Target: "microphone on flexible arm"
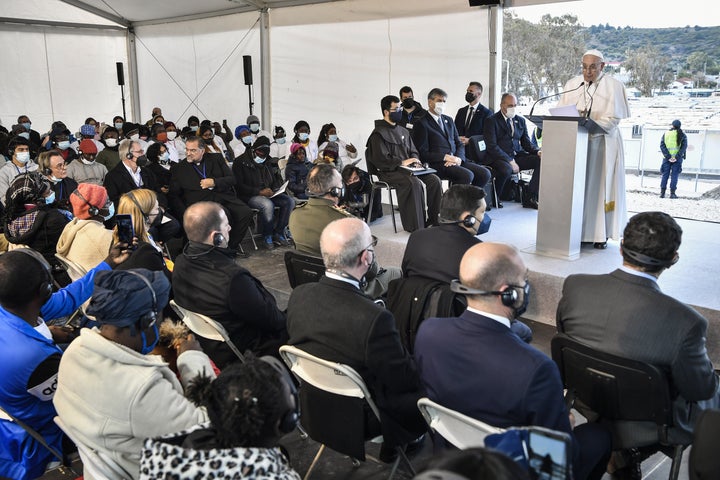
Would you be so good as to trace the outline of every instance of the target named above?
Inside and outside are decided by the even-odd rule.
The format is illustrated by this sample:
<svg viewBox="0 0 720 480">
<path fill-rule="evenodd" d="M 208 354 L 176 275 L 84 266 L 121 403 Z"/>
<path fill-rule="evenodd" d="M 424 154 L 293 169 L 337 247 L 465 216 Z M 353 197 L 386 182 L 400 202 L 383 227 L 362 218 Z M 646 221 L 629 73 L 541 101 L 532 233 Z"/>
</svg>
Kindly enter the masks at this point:
<svg viewBox="0 0 720 480">
<path fill-rule="evenodd" d="M 594 100 L 594 93 L 592 94 L 590 94 L 590 104 L 586 114 L 586 118 L 590 118 L 590 115 Z M 594 83 L 591 80 L 588 84 L 588 94 L 590 86 Z"/>
<path fill-rule="evenodd" d="M 585 85 L 585 84 L 584 80 L 578 87 L 566 91 L 562 91 L 554 94 L 539 98 L 532 106 L 531 109 L 529 116 L 533 116 L 532 115 L 534 108 L 540 101 L 567 93 L 575 91 L 579 89 Z"/>
</svg>

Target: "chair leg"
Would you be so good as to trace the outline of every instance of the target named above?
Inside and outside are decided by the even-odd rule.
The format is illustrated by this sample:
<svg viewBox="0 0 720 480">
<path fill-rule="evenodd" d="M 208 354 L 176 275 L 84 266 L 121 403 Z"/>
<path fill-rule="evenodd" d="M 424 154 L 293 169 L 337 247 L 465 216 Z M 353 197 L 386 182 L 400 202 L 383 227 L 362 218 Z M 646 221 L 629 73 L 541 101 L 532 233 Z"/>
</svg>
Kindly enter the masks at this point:
<svg viewBox="0 0 720 480">
<path fill-rule="evenodd" d="M 396 233 L 397 233 L 397 229 L 395 215 L 394 205 L 392 195 L 392 188 L 388 188 L 388 194 L 390 203 L 391 211 L 391 215 L 394 231 Z"/>
<path fill-rule="evenodd" d="M 684 448 L 684 446 L 680 445 L 676 445 L 674 448 L 674 452 L 670 471 L 669 480 L 677 480 L 678 478 L 681 465 Z"/>
<path fill-rule="evenodd" d="M 303 480 L 308 480 L 312 471 L 314 468 L 321 455 L 324 450 L 325 446 L 326 445 L 322 444 L 314 458 L 304 477 L 303 476 Z"/>
<path fill-rule="evenodd" d="M 252 227 L 248 226 L 248 233 L 253 244 L 255 250 L 258 250 L 258 246 L 257 245 L 254 237 L 254 233 Z"/>
<path fill-rule="evenodd" d="M 398 456 L 394 463 L 388 480 L 392 479 L 398 468 L 401 461 L 404 462 L 409 472 L 414 476 L 417 474 L 413 467 L 405 452 L 405 446 L 397 446 L 396 449 L 398 453 Z"/>
</svg>

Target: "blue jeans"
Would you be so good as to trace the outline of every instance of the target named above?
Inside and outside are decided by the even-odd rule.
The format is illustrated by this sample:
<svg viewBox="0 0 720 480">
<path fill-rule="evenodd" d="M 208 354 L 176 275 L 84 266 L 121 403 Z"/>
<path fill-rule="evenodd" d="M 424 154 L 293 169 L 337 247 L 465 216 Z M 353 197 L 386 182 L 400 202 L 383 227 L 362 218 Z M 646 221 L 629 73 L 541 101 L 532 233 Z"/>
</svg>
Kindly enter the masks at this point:
<svg viewBox="0 0 720 480">
<path fill-rule="evenodd" d="M 295 208 L 295 199 L 284 193 L 271 198 L 260 196 L 251 197 L 247 203 L 250 207 L 259 211 L 258 216 L 263 236 L 270 236 L 274 234 L 282 234 L 288 225 L 290 213 Z M 276 206 L 280 209 L 275 219 L 274 211 Z"/>
<path fill-rule="evenodd" d="M 677 159 L 677 161 L 673 163 L 669 162 L 667 159 L 663 161 L 661 168 L 662 177 L 661 180 L 661 189 L 665 191 L 668 181 L 668 177 L 670 177 L 670 188 L 671 192 L 675 192 L 677 186 L 679 174 L 682 172 L 682 165 L 683 159 Z"/>
</svg>

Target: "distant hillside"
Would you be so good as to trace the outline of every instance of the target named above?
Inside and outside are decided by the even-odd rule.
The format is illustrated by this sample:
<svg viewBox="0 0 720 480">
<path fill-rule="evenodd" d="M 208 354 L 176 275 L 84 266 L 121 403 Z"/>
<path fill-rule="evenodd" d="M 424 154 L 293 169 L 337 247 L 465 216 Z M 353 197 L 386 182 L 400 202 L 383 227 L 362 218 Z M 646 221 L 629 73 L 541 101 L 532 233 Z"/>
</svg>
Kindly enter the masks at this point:
<svg viewBox="0 0 720 480">
<path fill-rule="evenodd" d="M 652 45 L 658 48 L 671 59 L 670 63 L 675 67 L 683 67 L 689 54 L 696 52 L 705 52 L 716 64 L 720 63 L 720 27 L 706 27 L 654 28 L 613 27 L 609 25 L 594 25 L 587 28 L 589 39 L 588 45 L 598 49 L 604 53 L 606 61 L 622 61 L 626 59 L 626 51 L 648 45 Z"/>
</svg>

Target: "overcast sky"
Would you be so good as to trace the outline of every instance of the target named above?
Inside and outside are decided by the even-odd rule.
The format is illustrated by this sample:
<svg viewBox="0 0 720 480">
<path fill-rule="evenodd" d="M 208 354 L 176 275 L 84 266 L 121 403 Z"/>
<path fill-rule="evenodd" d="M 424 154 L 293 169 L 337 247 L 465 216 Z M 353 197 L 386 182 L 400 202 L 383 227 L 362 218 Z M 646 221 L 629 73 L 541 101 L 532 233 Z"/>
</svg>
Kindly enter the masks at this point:
<svg viewBox="0 0 720 480">
<path fill-rule="evenodd" d="M 520 17 L 537 23 L 544 14 L 559 16 L 566 13 L 570 13 L 577 16 L 582 24 L 586 26 L 608 23 L 613 26 L 627 26 L 651 28 L 695 26 L 720 26 L 720 7 L 717 0 L 690 0 L 680 1 L 658 0 L 583 0 L 546 5 L 522 7 L 510 9 Z"/>
</svg>

